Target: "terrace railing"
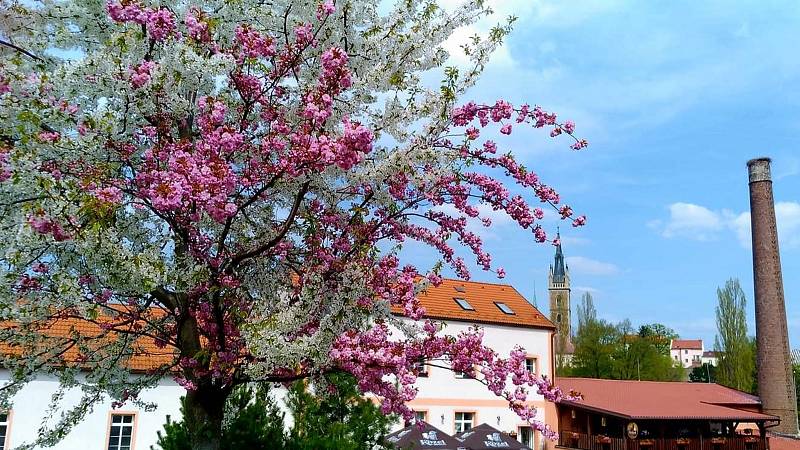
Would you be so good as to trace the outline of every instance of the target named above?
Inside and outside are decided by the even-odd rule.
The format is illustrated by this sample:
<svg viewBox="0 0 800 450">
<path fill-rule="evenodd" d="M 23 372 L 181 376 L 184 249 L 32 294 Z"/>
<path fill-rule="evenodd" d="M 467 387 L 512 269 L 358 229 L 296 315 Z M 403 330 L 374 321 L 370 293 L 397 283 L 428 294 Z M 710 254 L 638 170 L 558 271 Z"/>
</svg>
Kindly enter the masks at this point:
<svg viewBox="0 0 800 450">
<path fill-rule="evenodd" d="M 568 431 L 562 431 L 559 435 L 559 446 L 572 449 L 583 450 L 767 450 L 764 440 L 758 436 L 695 437 L 689 438 L 641 438 L 637 439 L 617 438 L 601 435 L 593 435 Z"/>
</svg>

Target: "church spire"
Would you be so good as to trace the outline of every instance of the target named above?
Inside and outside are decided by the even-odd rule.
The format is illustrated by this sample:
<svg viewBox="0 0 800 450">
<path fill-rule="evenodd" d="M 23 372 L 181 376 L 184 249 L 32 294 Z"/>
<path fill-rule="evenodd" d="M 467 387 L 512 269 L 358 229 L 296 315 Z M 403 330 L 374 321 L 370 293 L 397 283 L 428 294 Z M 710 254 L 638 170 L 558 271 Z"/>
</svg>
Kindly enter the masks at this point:
<svg viewBox="0 0 800 450">
<path fill-rule="evenodd" d="M 560 232 L 558 230 L 556 238 L 556 250 L 554 264 L 552 271 L 553 273 L 552 277 L 554 282 L 559 283 L 565 283 L 566 272 L 564 258 L 561 245 Z"/>
</svg>

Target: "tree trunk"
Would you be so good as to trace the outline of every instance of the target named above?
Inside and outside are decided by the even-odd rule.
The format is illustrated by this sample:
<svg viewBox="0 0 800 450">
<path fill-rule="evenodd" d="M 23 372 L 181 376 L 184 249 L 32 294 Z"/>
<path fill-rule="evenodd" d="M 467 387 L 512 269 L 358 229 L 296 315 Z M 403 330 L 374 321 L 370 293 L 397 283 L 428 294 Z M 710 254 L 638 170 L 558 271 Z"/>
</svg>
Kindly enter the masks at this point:
<svg viewBox="0 0 800 450">
<path fill-rule="evenodd" d="M 184 419 L 189 435 L 192 450 L 220 450 L 222 439 L 222 427 L 225 403 L 230 392 L 229 388 L 221 388 L 208 385 L 204 385 L 193 391 L 187 391 L 184 406 Z"/>
</svg>

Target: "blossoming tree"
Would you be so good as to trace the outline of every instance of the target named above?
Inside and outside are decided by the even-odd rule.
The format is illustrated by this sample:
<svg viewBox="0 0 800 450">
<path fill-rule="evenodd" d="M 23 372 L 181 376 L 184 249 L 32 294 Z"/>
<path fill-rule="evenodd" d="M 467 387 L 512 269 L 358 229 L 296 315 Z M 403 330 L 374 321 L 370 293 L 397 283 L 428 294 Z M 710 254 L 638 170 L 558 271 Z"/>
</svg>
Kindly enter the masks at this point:
<svg viewBox="0 0 800 450">
<path fill-rule="evenodd" d="M 37 445 L 56 442 L 93 404 L 108 394 L 119 404 L 138 401 L 137 394 L 164 376 L 172 376 L 187 389 L 186 420 L 194 430 L 195 448 L 217 449 L 225 399 L 235 385 L 255 381 L 286 382 L 337 370 L 355 374 L 361 391 L 381 399 L 383 411 L 411 415 L 405 403 L 414 398 L 414 363 L 421 358 L 449 360 L 454 371 L 471 371 L 525 420 L 552 437 L 524 400 L 534 391 L 554 402 L 562 392 L 525 370 L 523 350 L 500 356 L 482 344 L 480 329 L 450 337 L 425 316 L 414 295 L 428 284 L 437 284 L 444 264 L 465 280 L 471 275 L 463 257 L 472 254 L 480 268 L 504 276 L 467 225 L 469 219 L 491 224 L 478 207 L 484 205 L 507 214 L 538 243 L 548 239 L 539 222 L 547 211 L 580 226 L 586 221 L 561 204 L 558 194 L 481 134 L 492 128 L 506 135 L 522 127 L 543 128 L 552 136 L 567 135 L 574 150 L 587 143 L 571 137 L 575 125 L 541 109 L 499 100 L 493 104 L 455 104 L 460 95 L 475 82 L 489 56 L 510 29 L 510 22 L 465 45 L 471 69 L 445 68 L 440 89 L 425 88 L 422 75 L 442 66 L 448 55 L 440 46 L 453 30 L 490 12 L 478 0 L 448 13 L 429 1 L 404 0 L 388 11 L 377 1 L 176 1 L 116 0 L 19 2 L 3 0 L 1 18 L 0 109 L 0 305 L 3 362 L 13 377 L 0 391 L 6 404 L 25 383 L 44 372 L 58 376 L 64 389 L 82 388 L 82 402 L 65 408 L 55 397 L 52 409 L 66 408 L 59 423 L 43 428 Z M 407 240 L 419 241 L 439 252 L 442 263 L 425 269 L 400 260 L 399 248 Z M 171 356 L 143 374 L 130 374 L 127 364 L 148 342 Z M 90 323 L 98 332 L 83 334 L 77 326 L 57 335 L 46 332 L 58 323 Z"/>
</svg>

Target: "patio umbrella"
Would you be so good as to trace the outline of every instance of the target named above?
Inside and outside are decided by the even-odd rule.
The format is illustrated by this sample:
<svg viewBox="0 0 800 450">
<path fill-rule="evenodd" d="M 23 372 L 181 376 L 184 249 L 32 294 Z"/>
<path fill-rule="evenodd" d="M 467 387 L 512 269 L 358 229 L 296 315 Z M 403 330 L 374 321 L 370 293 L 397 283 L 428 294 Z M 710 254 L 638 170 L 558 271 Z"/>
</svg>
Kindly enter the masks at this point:
<svg viewBox="0 0 800 450">
<path fill-rule="evenodd" d="M 464 450 L 464 447 L 454 438 L 429 424 L 425 422 L 421 422 L 421 426 L 417 424 L 413 424 L 403 429 L 394 432 L 385 437 L 385 443 L 397 449 L 408 450 L 421 450 L 425 449 L 448 450 Z"/>
<path fill-rule="evenodd" d="M 458 434 L 455 437 L 461 444 L 465 448 L 471 450 L 491 450 L 498 449 L 521 450 L 531 450 L 530 447 L 526 446 L 507 434 L 500 431 L 485 423 Z"/>
</svg>

